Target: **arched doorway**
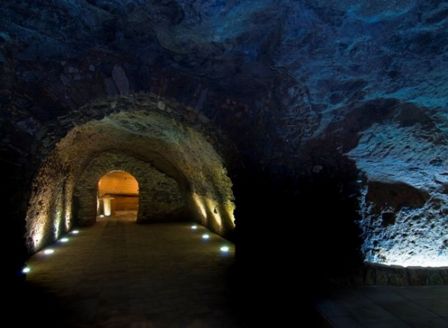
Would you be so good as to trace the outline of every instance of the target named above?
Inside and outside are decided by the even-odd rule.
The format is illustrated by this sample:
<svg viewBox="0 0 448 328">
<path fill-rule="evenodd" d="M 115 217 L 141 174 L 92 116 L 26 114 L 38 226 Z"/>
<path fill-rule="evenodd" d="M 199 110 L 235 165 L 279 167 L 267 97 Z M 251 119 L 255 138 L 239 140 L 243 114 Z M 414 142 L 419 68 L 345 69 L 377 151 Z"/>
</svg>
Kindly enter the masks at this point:
<svg viewBox="0 0 448 328">
<path fill-rule="evenodd" d="M 86 113 L 105 113 L 104 118 L 80 122 L 55 144 L 43 162 L 33 183 L 33 189 L 26 217 L 26 246 L 30 253 L 41 249 L 75 226 L 90 226 L 96 224 L 99 213 L 98 191 L 98 180 L 107 173 L 116 170 L 128 172 L 138 179 L 139 189 L 137 222 L 159 222 L 189 220 L 201 223 L 222 236 L 230 236 L 235 226 L 232 183 L 227 173 L 227 162 L 233 160 L 233 147 L 217 129 L 210 127 L 211 123 L 199 114 L 192 117 L 180 104 L 165 103 L 150 96 L 131 96 L 126 101 L 121 97 L 114 100 L 104 99 L 111 104 L 105 109 L 103 102 L 97 102 L 84 106 L 82 111 Z M 62 192 L 64 201 L 59 201 L 57 195 Z M 58 204 L 64 204 L 62 212 Z M 109 112 L 114 107 L 114 113 Z"/>
<path fill-rule="evenodd" d="M 139 185 L 134 176 L 124 171 L 111 171 L 99 179 L 97 189 L 97 214 L 100 218 L 107 217 L 121 218 L 131 220 L 136 220 L 139 206 Z"/>
</svg>

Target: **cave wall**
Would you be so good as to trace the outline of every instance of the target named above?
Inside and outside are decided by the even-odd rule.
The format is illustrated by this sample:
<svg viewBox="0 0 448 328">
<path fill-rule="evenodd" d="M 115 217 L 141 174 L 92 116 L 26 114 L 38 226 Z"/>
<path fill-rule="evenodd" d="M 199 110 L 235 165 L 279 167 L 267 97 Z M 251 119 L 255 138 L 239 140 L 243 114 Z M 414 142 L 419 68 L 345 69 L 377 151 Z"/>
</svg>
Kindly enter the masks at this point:
<svg viewBox="0 0 448 328">
<path fill-rule="evenodd" d="M 356 159 L 360 170 L 368 173 L 368 179 L 363 188 L 361 225 L 364 236 L 363 250 L 368 262 L 409 266 L 446 266 L 448 255 L 448 206 L 448 196 L 447 192 L 448 180 L 448 141 L 445 135 L 433 127 L 417 123 L 425 121 L 414 118 L 416 126 L 411 126 L 394 121 L 381 125 L 375 124 L 363 132 L 358 146 L 350 151 L 350 156 Z M 375 158 L 382 158 L 381 165 Z M 427 124 L 433 124 L 430 120 Z"/>
<path fill-rule="evenodd" d="M 242 190 L 239 200 L 255 206 L 241 205 L 241 228 L 249 246 L 263 242 L 264 237 L 256 238 L 249 227 L 259 231 L 261 236 L 269 235 L 272 219 L 277 210 L 290 206 L 296 214 L 289 223 L 291 232 L 301 230 L 302 217 L 310 216 L 323 227 L 332 227 L 333 221 L 321 204 L 335 197 L 348 206 L 337 207 L 332 216 L 353 218 L 350 235 L 359 228 L 364 240 L 359 246 L 368 261 L 417 265 L 424 263 L 412 251 L 434 262 L 445 264 L 446 200 L 446 157 L 448 89 L 447 3 L 439 0 L 394 1 L 286 1 L 268 0 L 231 2 L 174 0 L 170 1 L 60 1 L 56 3 L 1 1 L 0 29 L 1 158 L 10 171 L 21 179 L 7 178 L 13 192 L 8 197 L 14 205 L 5 209 L 11 216 L 11 229 L 20 235 L 22 221 L 29 196 L 29 186 L 52 146 L 79 122 L 115 110 L 109 105 L 90 114 L 82 110 L 83 105 L 107 96 L 150 93 L 157 97 L 173 99 L 189 108 L 185 116 L 201 116 L 221 129 L 237 147 L 239 156 L 235 170 L 230 171 L 233 182 Z M 379 183 L 387 196 L 404 184 L 414 193 L 429 195 L 425 203 L 392 206 L 370 196 Z M 330 192 L 323 199 L 315 189 L 306 203 L 300 201 L 316 176 Z M 258 184 L 265 189 L 272 187 L 281 192 L 264 193 L 253 186 Z M 334 248 L 337 243 L 327 243 L 323 237 L 321 249 Z M 341 230 L 341 239 L 357 239 Z M 301 212 L 289 203 L 305 204 Z M 270 200 L 259 207 L 260 199 Z M 358 198 L 357 206 L 352 205 L 353 198 Z M 330 229 L 323 234 L 331 236 Z"/>
<path fill-rule="evenodd" d="M 102 153 L 91 161 L 87 166 L 77 181 L 74 194 L 77 207 L 73 211 L 78 214 L 74 219 L 77 224 L 84 225 L 90 225 L 96 222 L 97 210 L 97 184 L 101 177 L 113 170 L 123 170 L 134 176 L 139 184 L 139 204 L 137 218 L 138 223 L 174 220 L 178 220 L 182 221 L 188 219 L 186 208 L 187 205 L 185 191 L 181 191 L 177 183 L 174 179 L 159 171 L 148 163 L 131 157 L 112 153 Z"/>
</svg>

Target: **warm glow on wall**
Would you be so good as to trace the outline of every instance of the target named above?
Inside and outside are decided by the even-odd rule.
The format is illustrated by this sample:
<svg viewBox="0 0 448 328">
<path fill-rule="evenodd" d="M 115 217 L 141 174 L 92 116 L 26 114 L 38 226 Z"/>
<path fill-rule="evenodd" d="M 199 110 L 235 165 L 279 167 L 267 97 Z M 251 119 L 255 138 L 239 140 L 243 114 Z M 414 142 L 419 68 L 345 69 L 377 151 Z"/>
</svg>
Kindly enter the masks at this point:
<svg viewBox="0 0 448 328">
<path fill-rule="evenodd" d="M 228 229 L 232 229 L 235 227 L 234 218 L 234 212 L 235 206 L 233 202 L 229 201 L 222 203 L 213 199 L 209 197 L 200 195 L 196 193 L 193 193 L 192 196 L 193 201 L 200 220 L 203 225 L 208 226 L 214 231 L 218 233 L 222 233 Z"/>
<path fill-rule="evenodd" d="M 233 228 L 235 227 L 235 216 L 234 218 L 235 204 L 233 203 L 234 202 L 228 201 L 223 205 L 228 216 L 230 220 L 230 223 Z"/>
<path fill-rule="evenodd" d="M 39 215 L 37 219 L 35 219 L 34 224 L 32 231 L 32 241 L 33 245 L 32 246 L 34 251 L 41 249 L 44 245 L 44 240 L 45 234 L 48 229 L 47 227 L 49 226 L 49 221 L 47 213 L 44 212 Z"/>
<path fill-rule="evenodd" d="M 103 215 L 107 217 L 115 215 L 119 211 L 134 211 L 137 216 L 138 206 L 139 186 L 138 182 L 134 176 L 124 171 L 117 171 L 113 170 L 101 177 L 98 182 L 97 205 L 97 215 Z"/>
<path fill-rule="evenodd" d="M 211 213 L 212 218 L 213 222 L 212 224 L 218 228 L 218 231 L 221 231 L 222 229 L 223 224 L 221 216 L 219 210 L 219 205 L 216 201 L 212 200 L 209 198 L 206 199 L 206 200 L 209 213 Z"/>
<path fill-rule="evenodd" d="M 126 172 L 122 171 L 112 171 L 101 178 L 98 183 L 98 193 L 101 198 L 103 195 L 112 194 L 119 194 L 138 195 L 139 191 L 138 181 L 130 174 Z"/>
<path fill-rule="evenodd" d="M 65 232 L 69 231 L 72 227 L 72 209 L 74 182 L 72 177 L 68 179 L 67 180 L 64 189 L 64 222 Z"/>
<path fill-rule="evenodd" d="M 65 207 L 65 212 L 64 216 L 65 220 L 65 231 L 69 231 L 72 225 L 72 214 L 71 210 L 72 202 L 71 198 L 67 199 L 66 198 Z"/>
<path fill-rule="evenodd" d="M 111 216 L 112 211 L 111 202 L 112 197 L 104 197 L 102 198 L 103 210 L 104 216 Z"/>
<path fill-rule="evenodd" d="M 207 219 L 207 214 L 203 199 L 202 198 L 202 197 L 195 193 L 192 194 L 193 200 L 200 213 L 202 217 L 202 222 L 205 223 L 206 223 Z"/>
<path fill-rule="evenodd" d="M 61 230 L 63 217 L 63 203 L 62 194 L 59 194 L 56 200 L 56 206 L 54 211 L 53 226 L 54 235 L 54 239 L 58 239 L 62 232 Z"/>
</svg>

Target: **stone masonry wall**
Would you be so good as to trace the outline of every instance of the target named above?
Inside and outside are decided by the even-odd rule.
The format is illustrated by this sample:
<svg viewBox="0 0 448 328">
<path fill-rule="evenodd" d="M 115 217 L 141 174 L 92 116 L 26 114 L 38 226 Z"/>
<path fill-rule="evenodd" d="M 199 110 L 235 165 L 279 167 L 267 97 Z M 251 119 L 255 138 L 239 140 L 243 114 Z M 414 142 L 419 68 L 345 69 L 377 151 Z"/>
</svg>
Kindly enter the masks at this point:
<svg viewBox="0 0 448 328">
<path fill-rule="evenodd" d="M 154 168 L 150 164 L 122 154 L 117 153 L 105 152 L 96 157 L 90 162 L 82 173 L 75 187 L 75 204 L 76 222 L 81 225 L 92 224 L 96 221 L 97 209 L 97 183 L 102 176 L 114 170 L 122 170 L 127 172 L 134 176 L 139 184 L 139 207 L 137 219 L 138 222 L 146 222 L 177 219 L 184 219 L 184 214 L 186 206 L 185 194 L 180 189 L 176 181 L 172 178 Z"/>
</svg>

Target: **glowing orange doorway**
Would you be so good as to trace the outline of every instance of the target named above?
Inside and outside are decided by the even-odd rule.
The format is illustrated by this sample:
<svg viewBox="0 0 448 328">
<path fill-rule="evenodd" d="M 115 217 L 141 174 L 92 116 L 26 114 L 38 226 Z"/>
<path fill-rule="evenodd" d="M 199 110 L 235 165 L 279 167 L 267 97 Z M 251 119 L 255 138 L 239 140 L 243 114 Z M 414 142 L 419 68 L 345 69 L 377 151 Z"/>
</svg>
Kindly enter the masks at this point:
<svg viewBox="0 0 448 328">
<path fill-rule="evenodd" d="M 124 171 L 112 171 L 101 177 L 98 183 L 98 200 L 97 213 L 99 217 L 110 217 L 131 219 L 136 220 L 139 206 L 139 186 L 137 180 L 130 174 Z"/>
</svg>

